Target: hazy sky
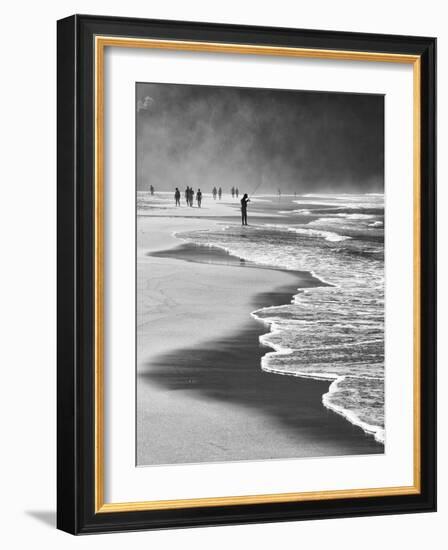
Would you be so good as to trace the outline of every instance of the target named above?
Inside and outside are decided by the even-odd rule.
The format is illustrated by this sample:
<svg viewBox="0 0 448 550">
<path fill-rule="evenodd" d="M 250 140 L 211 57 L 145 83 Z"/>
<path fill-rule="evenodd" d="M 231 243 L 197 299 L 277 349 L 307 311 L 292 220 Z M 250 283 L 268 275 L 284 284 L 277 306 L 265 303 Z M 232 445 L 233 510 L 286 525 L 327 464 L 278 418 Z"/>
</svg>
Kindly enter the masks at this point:
<svg viewBox="0 0 448 550">
<path fill-rule="evenodd" d="M 280 188 L 283 192 L 344 191 L 372 191 L 383 190 L 384 157 L 384 98 L 380 95 L 293 91 L 187 85 L 138 83 L 136 88 L 137 104 L 137 189 L 147 189 L 151 183 L 158 190 L 172 190 L 177 186 L 183 189 L 187 184 L 209 193 L 213 186 L 222 186 L 226 192 L 234 185 L 244 192 L 276 191 Z"/>
</svg>

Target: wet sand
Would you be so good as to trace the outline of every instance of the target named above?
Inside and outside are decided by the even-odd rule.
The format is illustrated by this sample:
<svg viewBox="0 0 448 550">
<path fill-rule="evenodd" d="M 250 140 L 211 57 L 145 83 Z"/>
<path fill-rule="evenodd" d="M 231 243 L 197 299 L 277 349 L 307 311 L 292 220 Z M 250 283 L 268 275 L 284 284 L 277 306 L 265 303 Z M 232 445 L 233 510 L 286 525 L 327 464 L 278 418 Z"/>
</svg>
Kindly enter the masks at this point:
<svg viewBox="0 0 448 550">
<path fill-rule="evenodd" d="M 148 253 L 148 256 L 160 258 L 168 258 L 182 260 L 189 262 L 206 264 L 239 267 L 245 267 L 278 271 L 288 274 L 288 276 L 296 276 L 296 285 L 292 293 L 293 295 L 297 287 L 303 288 L 319 286 L 328 286 L 327 284 L 312 276 L 310 272 L 302 271 L 293 271 L 271 266 L 263 266 L 257 263 L 246 260 L 233 255 L 220 248 L 212 246 L 205 246 L 192 243 L 184 243 L 176 247 L 165 250 L 161 250 Z M 279 305 L 289 302 L 291 298 L 284 302 L 279 303 Z"/>
<path fill-rule="evenodd" d="M 142 318 L 145 322 L 139 325 L 137 404 L 137 464 L 144 465 L 292 458 L 382 453 L 384 448 L 371 437 L 322 405 L 322 396 L 329 388 L 328 382 L 272 374 L 261 371 L 260 358 L 269 348 L 260 346 L 258 338 L 269 329 L 251 317 L 250 312 L 262 307 L 288 303 L 299 287 L 317 284 L 311 275 L 242 265 L 239 259 L 213 248 L 184 245 L 163 230 L 158 219 L 159 236 L 166 248 L 154 243 L 139 256 L 146 258 L 139 264 L 141 291 L 145 305 Z M 149 228 L 154 221 L 149 218 L 140 226 Z M 150 274 L 157 283 L 149 285 L 146 281 Z M 191 221 L 178 221 L 191 227 Z M 195 220 L 196 225 L 207 221 Z"/>
</svg>

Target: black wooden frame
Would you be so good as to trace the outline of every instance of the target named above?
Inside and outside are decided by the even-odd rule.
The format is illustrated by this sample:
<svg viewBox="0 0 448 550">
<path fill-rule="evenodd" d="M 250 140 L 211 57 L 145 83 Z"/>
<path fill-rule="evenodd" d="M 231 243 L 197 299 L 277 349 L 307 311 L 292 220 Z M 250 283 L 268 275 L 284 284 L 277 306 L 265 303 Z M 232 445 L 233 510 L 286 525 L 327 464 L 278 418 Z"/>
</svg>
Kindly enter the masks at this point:
<svg viewBox="0 0 448 550">
<path fill-rule="evenodd" d="M 57 489 L 58 493 L 57 525 L 60 529 L 74 534 L 207 525 L 217 525 L 434 511 L 436 498 L 436 247 L 436 125 L 436 42 L 433 38 L 260 27 L 75 15 L 58 22 L 58 127 L 58 226 L 58 399 L 57 403 L 58 425 Z M 94 512 L 94 177 L 94 35 L 233 43 L 421 55 L 421 384 L 421 494 L 287 503 L 253 504 L 166 510 L 101 513 Z"/>
</svg>

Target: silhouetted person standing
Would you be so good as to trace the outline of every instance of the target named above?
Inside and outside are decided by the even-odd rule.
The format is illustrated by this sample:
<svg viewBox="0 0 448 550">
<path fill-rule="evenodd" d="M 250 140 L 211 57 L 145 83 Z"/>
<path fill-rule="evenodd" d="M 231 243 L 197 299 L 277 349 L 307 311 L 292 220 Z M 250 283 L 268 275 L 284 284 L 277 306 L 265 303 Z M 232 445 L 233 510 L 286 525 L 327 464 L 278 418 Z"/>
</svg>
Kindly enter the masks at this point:
<svg viewBox="0 0 448 550">
<path fill-rule="evenodd" d="M 201 208 L 202 197 L 202 193 L 200 189 L 198 189 L 196 196 L 197 204 L 198 202 L 198 207 Z"/>
<path fill-rule="evenodd" d="M 213 197 L 215 201 L 216 199 L 217 191 L 215 186 L 212 191 Z"/>
<path fill-rule="evenodd" d="M 218 194 L 219 200 L 221 200 L 222 194 L 222 189 L 223 188 L 219 187 Z"/>
<path fill-rule="evenodd" d="M 243 227 L 245 224 L 247 227 L 247 203 L 251 201 L 250 200 L 247 194 L 244 194 L 244 195 L 240 202 L 241 202 L 242 223 Z"/>
<path fill-rule="evenodd" d="M 188 206 L 189 202 L 190 190 L 188 186 L 187 186 L 185 190 L 185 200 Z"/>
<path fill-rule="evenodd" d="M 239 194 L 239 189 L 237 188 L 236 187 L 235 192 L 236 198 L 238 198 Z"/>
<path fill-rule="evenodd" d="M 235 194 L 235 190 L 234 186 L 232 186 L 231 191 L 232 198 L 234 198 Z"/>
<path fill-rule="evenodd" d="M 193 188 L 190 188 L 189 193 L 189 203 L 190 207 L 193 207 L 194 197 L 194 192 Z"/>
<path fill-rule="evenodd" d="M 175 204 L 176 206 L 180 206 L 180 199 L 181 195 L 179 190 L 176 186 L 174 197 L 175 197 Z"/>
<path fill-rule="evenodd" d="M 153 185 L 150 185 L 150 195 L 153 196 L 154 194 L 154 189 Z"/>
</svg>

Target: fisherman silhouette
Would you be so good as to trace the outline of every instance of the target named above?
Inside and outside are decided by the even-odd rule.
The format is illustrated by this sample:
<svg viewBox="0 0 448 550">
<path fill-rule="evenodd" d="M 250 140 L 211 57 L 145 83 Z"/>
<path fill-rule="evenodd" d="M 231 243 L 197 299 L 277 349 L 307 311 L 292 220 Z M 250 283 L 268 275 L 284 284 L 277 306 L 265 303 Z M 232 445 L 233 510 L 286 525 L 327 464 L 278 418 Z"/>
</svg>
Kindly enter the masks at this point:
<svg viewBox="0 0 448 550">
<path fill-rule="evenodd" d="M 238 198 L 239 194 L 239 189 L 237 188 L 236 187 L 235 192 L 236 198 Z"/>
<path fill-rule="evenodd" d="M 234 186 L 232 186 L 231 191 L 232 198 L 234 198 L 235 194 L 235 190 Z"/>
<path fill-rule="evenodd" d="M 196 195 L 197 203 L 198 203 L 198 207 L 201 208 L 202 197 L 202 193 L 200 189 L 199 188 Z"/>
<path fill-rule="evenodd" d="M 187 186 L 185 190 L 185 200 L 188 206 L 189 203 L 189 201 L 190 191 L 189 186 Z"/>
<path fill-rule="evenodd" d="M 223 188 L 219 187 L 218 194 L 219 200 L 221 200 L 222 193 L 222 189 Z"/>
<path fill-rule="evenodd" d="M 251 201 L 250 200 L 247 194 L 244 194 L 244 195 L 240 202 L 241 202 L 242 223 L 243 227 L 245 224 L 247 227 L 247 203 Z"/>
<path fill-rule="evenodd" d="M 189 203 L 190 207 L 193 207 L 194 195 L 194 189 L 192 188 L 190 188 L 189 193 Z"/>
<path fill-rule="evenodd" d="M 215 186 L 212 191 L 213 197 L 215 201 L 216 199 L 217 191 Z"/>
</svg>

